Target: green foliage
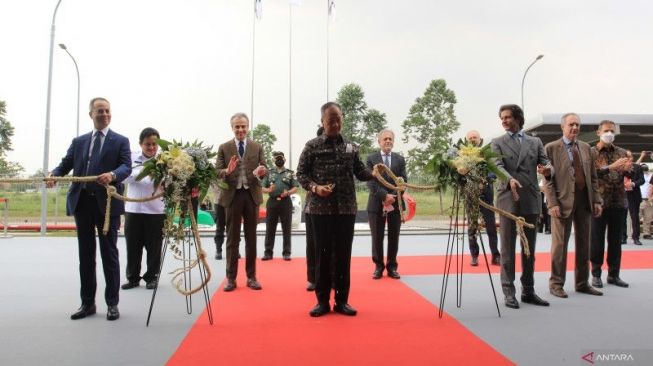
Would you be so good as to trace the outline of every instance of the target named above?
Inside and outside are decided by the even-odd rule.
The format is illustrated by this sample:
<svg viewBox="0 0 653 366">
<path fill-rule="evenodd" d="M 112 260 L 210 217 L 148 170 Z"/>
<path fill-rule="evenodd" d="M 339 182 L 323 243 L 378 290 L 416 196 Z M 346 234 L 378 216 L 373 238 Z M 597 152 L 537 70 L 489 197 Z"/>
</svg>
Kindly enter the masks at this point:
<svg viewBox="0 0 653 366">
<path fill-rule="evenodd" d="M 450 136 L 458 129 L 460 125 L 455 116 L 454 107 L 457 102 L 455 93 L 446 87 L 446 81 L 441 79 L 431 81 L 423 96 L 416 99 L 415 103 L 411 106 L 408 117 L 402 123 L 404 142 L 415 141 L 418 145 L 408 151 L 407 161 L 408 171 L 413 174 L 428 169 L 429 162 L 437 161 L 452 143 Z"/>
<path fill-rule="evenodd" d="M 14 134 L 14 128 L 6 118 L 6 103 L 0 99 L 0 176 L 9 177 L 15 177 L 25 170 L 19 163 L 6 161 L 6 152 L 12 150 L 11 142 L 11 138 Z"/>
<path fill-rule="evenodd" d="M 365 97 L 363 90 L 359 85 L 351 83 L 342 87 L 338 93 L 336 101 L 342 108 L 344 121 L 341 133 L 347 139 L 359 145 L 361 156 L 375 150 L 376 136 L 380 131 L 387 127 L 387 123 L 386 114 L 372 108 L 368 110 L 368 106 L 364 99 Z"/>
<path fill-rule="evenodd" d="M 272 155 L 273 147 L 277 140 L 277 137 L 272 133 L 269 125 L 263 124 L 257 124 L 253 130 L 249 131 L 248 135 L 261 145 L 264 152 L 264 156 L 266 164 L 269 168 L 273 166 Z"/>
</svg>

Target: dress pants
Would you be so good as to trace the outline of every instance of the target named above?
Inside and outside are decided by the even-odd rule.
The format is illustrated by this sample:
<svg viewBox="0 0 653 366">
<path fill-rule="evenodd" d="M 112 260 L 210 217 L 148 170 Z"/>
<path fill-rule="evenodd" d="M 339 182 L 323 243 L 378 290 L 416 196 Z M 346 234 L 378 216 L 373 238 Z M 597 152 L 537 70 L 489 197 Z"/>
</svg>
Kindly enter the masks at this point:
<svg viewBox="0 0 653 366">
<path fill-rule="evenodd" d="M 228 280 L 236 280 L 238 269 L 238 259 L 241 225 L 241 220 L 243 223 L 245 242 L 246 266 L 246 273 L 248 278 L 256 278 L 256 257 L 257 253 L 256 242 L 256 230 L 258 215 L 258 206 L 253 200 L 250 193 L 247 189 L 237 189 L 230 206 L 225 208 L 226 217 L 227 239 L 226 276 Z"/>
<path fill-rule="evenodd" d="M 606 233 L 607 230 L 607 254 L 608 276 L 613 277 L 619 277 L 621 256 L 621 246 L 620 242 L 622 230 L 624 230 L 623 221 L 623 216 L 625 213 L 626 208 L 604 208 L 601 216 L 597 218 L 592 218 L 592 230 L 590 252 L 590 260 L 592 264 L 592 276 L 596 277 L 600 277 L 602 273 L 602 267 L 604 260 Z"/>
<path fill-rule="evenodd" d="M 494 212 L 484 207 L 480 207 L 480 212 L 486 225 L 486 230 L 489 241 L 490 249 L 493 257 L 499 255 L 498 242 L 496 224 L 496 218 Z M 474 257 L 478 257 L 479 253 L 478 236 L 478 225 L 469 224 L 468 235 L 470 254 Z"/>
<path fill-rule="evenodd" d="M 225 208 L 217 203 L 216 203 L 214 208 L 215 216 L 216 230 L 214 238 L 214 241 L 216 245 L 216 250 L 220 252 L 222 251 L 222 247 L 225 240 L 225 233 L 226 221 Z"/>
<path fill-rule="evenodd" d="M 104 275 L 106 284 L 105 291 L 105 301 L 108 306 L 118 305 L 119 299 L 120 277 L 119 254 L 117 246 L 117 234 L 120 224 L 120 216 L 110 216 L 109 231 L 105 236 L 102 232 L 105 213 L 99 206 L 93 191 L 82 190 L 74 216 L 77 229 L 79 256 L 79 266 L 81 287 L 80 294 L 82 304 L 87 305 L 95 304 L 95 297 L 97 285 L 96 276 L 96 243 L 95 236 L 97 231 Z"/>
<path fill-rule="evenodd" d="M 515 252 L 517 235 L 515 222 L 501 215 L 500 220 L 501 260 L 501 276 L 502 288 L 505 295 L 515 296 L 515 285 L 514 287 L 515 273 Z M 533 276 L 534 268 L 536 245 L 536 230 L 524 227 L 524 231 L 529 243 L 530 252 L 530 256 L 526 256 L 523 250 L 523 242 L 521 255 L 522 271 L 521 279 L 522 289 L 522 294 L 530 294 L 534 293 L 534 280 Z M 539 215 L 535 214 L 527 215 L 523 215 L 517 214 L 523 216 L 526 222 L 535 225 Z"/>
<path fill-rule="evenodd" d="M 400 229 L 401 227 L 401 216 L 397 207 L 394 210 L 389 212 L 384 216 L 383 211 L 375 212 L 368 211 L 368 218 L 372 240 L 372 259 L 377 269 L 382 270 L 385 268 L 396 271 L 398 267 L 397 258 Z M 384 242 L 386 221 L 387 221 L 388 233 L 387 260 L 384 266 Z"/>
<path fill-rule="evenodd" d="M 651 222 L 653 219 L 653 203 L 645 198 L 640 205 L 641 216 L 643 221 L 642 226 L 642 235 L 651 235 Z"/>
<path fill-rule="evenodd" d="M 163 235 L 163 228 L 166 216 L 165 214 L 126 213 L 124 230 L 127 250 L 127 256 L 126 277 L 129 282 L 138 282 L 142 278 L 140 277 L 143 248 L 147 251 L 146 257 L 147 269 L 142 279 L 149 283 L 157 280 L 159 273 L 161 262 Z"/>
<path fill-rule="evenodd" d="M 316 252 L 316 296 L 319 304 L 329 304 L 331 285 L 331 262 L 333 259 L 335 299 L 336 304 L 347 304 L 350 287 L 350 276 L 351 256 L 355 219 L 355 215 L 343 215 L 339 214 L 329 215 L 322 215 L 314 214 L 311 218 L 313 225 L 313 234 L 315 238 Z M 332 260 L 332 253 L 335 254 Z"/>
<path fill-rule="evenodd" d="M 305 214 L 306 241 L 306 252 L 307 274 L 307 281 L 311 283 L 315 284 L 316 280 L 316 252 L 315 241 L 313 233 L 312 220 L 312 214 Z"/>
<path fill-rule="evenodd" d="M 630 221 L 632 228 L 632 239 L 640 239 L 640 215 L 639 215 L 641 200 L 636 198 L 635 194 L 630 194 L 629 195 L 627 191 L 628 209 L 628 213 L 630 216 Z M 623 237 L 627 238 L 627 231 L 624 227 L 622 234 L 622 239 Z M 634 189 L 639 189 L 638 187 Z"/>
<path fill-rule="evenodd" d="M 283 235 L 283 248 L 282 255 L 287 256 L 291 256 L 291 230 L 292 210 L 293 210 L 291 198 L 289 196 L 278 200 L 272 198 L 268 199 L 266 207 L 267 211 L 266 220 L 265 253 L 265 255 L 273 256 L 273 251 L 278 221 L 282 222 L 281 223 Z"/>
<path fill-rule="evenodd" d="M 575 290 L 582 289 L 588 287 L 589 269 L 589 259 L 590 229 L 592 213 L 588 199 L 586 190 L 577 191 L 574 197 L 574 207 L 570 215 L 565 218 L 552 217 L 551 274 L 548 286 L 552 289 L 563 288 L 566 280 L 566 271 L 568 247 L 573 222 L 575 237 Z"/>
</svg>

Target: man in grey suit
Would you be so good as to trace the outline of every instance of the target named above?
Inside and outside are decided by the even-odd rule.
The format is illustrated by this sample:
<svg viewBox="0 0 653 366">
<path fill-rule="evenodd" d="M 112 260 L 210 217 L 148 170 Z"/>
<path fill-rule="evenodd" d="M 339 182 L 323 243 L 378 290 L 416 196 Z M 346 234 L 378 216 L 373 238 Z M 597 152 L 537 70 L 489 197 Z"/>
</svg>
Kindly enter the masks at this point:
<svg viewBox="0 0 653 366">
<path fill-rule="evenodd" d="M 601 296 L 602 292 L 595 289 L 589 284 L 589 260 L 590 228 L 592 213 L 596 217 L 601 216 L 602 206 L 602 200 L 598 190 L 598 183 L 596 171 L 594 167 L 595 163 L 588 144 L 577 139 L 580 132 L 580 117 L 574 113 L 567 113 L 561 117 L 562 138 L 549 143 L 545 147 L 545 151 L 551 162 L 556 172 L 554 178 L 546 181 L 545 192 L 552 225 L 551 264 L 551 276 L 549 282 L 550 294 L 562 298 L 569 297 L 563 288 L 565 283 L 567 258 L 567 247 L 573 223 L 575 235 L 575 292 Z"/>
<path fill-rule="evenodd" d="M 497 161 L 497 165 L 509 180 L 498 183 L 496 204 L 498 208 L 523 217 L 527 223 L 535 225 L 541 211 L 540 194 L 538 184 L 537 173 L 543 174 L 545 178 L 550 179 L 552 170 L 540 139 L 526 135 L 523 130 L 524 118 L 522 109 L 518 105 L 510 104 L 500 107 L 499 115 L 506 134 L 492 140 L 492 150 L 501 156 Z M 519 309 L 519 304 L 515 296 L 515 264 L 516 228 L 515 222 L 501 215 L 500 220 L 501 263 L 501 278 L 502 286 L 505 297 L 505 305 L 510 308 Z M 534 269 L 536 242 L 536 230 L 524 227 L 525 232 L 530 248 L 530 256 L 525 255 L 522 243 L 522 253 L 521 258 L 523 271 L 521 276 L 522 290 L 521 301 L 527 303 L 547 307 L 549 303 L 535 294 L 533 273 Z"/>
<path fill-rule="evenodd" d="M 263 200 L 261 187 L 259 179 L 267 174 L 262 146 L 247 137 L 249 122 L 247 115 L 243 113 L 237 113 L 231 117 L 230 121 L 235 137 L 219 146 L 216 166 L 219 178 L 224 178 L 229 187 L 220 193 L 219 204 L 225 208 L 227 235 L 227 246 L 226 271 L 227 283 L 223 290 L 228 292 L 236 289 L 236 280 L 238 268 L 238 249 L 240 240 L 241 220 L 243 224 L 245 241 L 247 283 L 247 287 L 256 290 L 261 290 L 261 286 L 256 277 L 256 228 L 258 217 L 258 209 Z"/>
<path fill-rule="evenodd" d="M 401 225 L 401 217 L 399 209 L 397 196 L 398 192 L 389 190 L 375 180 L 369 180 L 367 184 L 370 192 L 367 207 L 369 224 L 372 238 L 372 257 L 375 267 L 372 278 L 377 279 L 381 278 L 384 269 L 386 269 L 388 276 L 395 279 L 399 279 L 397 258 L 399 237 Z M 379 152 L 374 152 L 367 157 L 366 165 L 371 170 L 377 164 L 383 164 L 390 168 L 395 175 L 407 181 L 405 165 L 405 159 L 400 155 L 392 152 L 395 137 L 393 131 L 385 129 L 378 134 Z M 386 221 L 388 226 L 388 239 L 387 260 L 384 264 L 383 246 Z M 396 183 L 387 176 L 385 178 L 392 184 Z M 389 206 L 393 209 L 388 210 Z"/>
</svg>

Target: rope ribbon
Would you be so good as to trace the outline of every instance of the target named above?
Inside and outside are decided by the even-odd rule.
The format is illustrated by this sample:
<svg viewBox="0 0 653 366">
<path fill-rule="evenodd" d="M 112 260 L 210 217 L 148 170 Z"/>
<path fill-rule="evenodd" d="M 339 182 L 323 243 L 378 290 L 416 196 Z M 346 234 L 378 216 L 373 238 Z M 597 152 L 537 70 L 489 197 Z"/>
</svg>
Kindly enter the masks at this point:
<svg viewBox="0 0 653 366">
<path fill-rule="evenodd" d="M 402 223 L 404 223 L 403 197 L 402 196 L 403 192 L 408 188 L 419 190 L 428 190 L 435 189 L 436 185 L 423 186 L 405 183 L 402 177 L 397 177 L 391 170 L 391 169 L 383 164 L 376 164 L 373 168 L 372 173 L 382 185 L 391 190 L 396 190 L 398 193 L 399 208 L 400 210 Z M 528 241 L 524 231 L 524 227 L 534 229 L 534 225 L 526 222 L 523 217 L 514 215 L 509 212 L 488 204 L 479 199 L 477 200 L 478 204 L 498 214 L 506 217 L 516 222 L 516 229 L 524 249 L 525 256 L 530 256 L 530 249 Z M 382 175 L 385 174 L 395 181 L 396 185 L 391 184 Z"/>
</svg>

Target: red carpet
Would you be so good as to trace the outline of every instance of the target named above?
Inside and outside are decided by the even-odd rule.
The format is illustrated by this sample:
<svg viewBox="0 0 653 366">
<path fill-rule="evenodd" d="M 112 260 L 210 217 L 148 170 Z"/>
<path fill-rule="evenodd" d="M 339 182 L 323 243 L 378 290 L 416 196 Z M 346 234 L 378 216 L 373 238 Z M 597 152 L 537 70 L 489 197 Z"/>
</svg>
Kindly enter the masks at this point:
<svg viewBox="0 0 653 366">
<path fill-rule="evenodd" d="M 500 365 L 511 364 L 510 360 L 501 355 L 455 320 L 446 316 L 442 320 L 437 318 L 437 308 L 399 281 L 386 278 L 376 281 L 371 279 L 372 264 L 370 258 L 355 258 L 352 268 L 351 304 L 360 311 L 357 317 L 348 317 L 332 312 L 320 318 L 309 318 L 308 311 L 316 303 L 315 294 L 305 291 L 305 263 L 302 257 L 287 263 L 279 259 L 257 263 L 258 277 L 263 287 L 263 291 L 254 291 L 245 287 L 244 268 L 239 268 L 238 288 L 230 294 L 219 289 L 212 298 L 215 325 L 210 327 L 205 313 L 200 317 L 169 362 L 169 365 L 350 365 L 372 365 L 387 364 L 412 365 L 471 364 Z M 408 271 L 410 265 L 400 267 Z"/>
<path fill-rule="evenodd" d="M 359 310 L 358 316 L 350 318 L 333 312 L 321 318 L 309 318 L 308 311 L 316 302 L 314 294 L 305 290 L 305 261 L 298 257 L 287 263 L 279 259 L 257 263 L 258 277 L 263 287 L 263 291 L 252 291 L 245 286 L 243 260 L 240 261 L 238 288 L 233 293 L 224 293 L 220 288 L 212 297 L 215 326 L 210 326 L 204 312 L 169 361 L 168 365 L 312 365 L 374 365 L 392 363 L 404 365 L 466 364 L 503 365 L 512 363 L 454 319 L 446 316 L 441 321 L 437 316 L 437 308 L 399 281 L 386 278 L 376 281 L 370 277 L 373 266 L 369 257 L 355 257 L 352 261 L 352 281 L 351 304 Z M 444 255 L 432 256 L 406 256 L 400 258 L 400 271 L 403 275 L 442 274 L 444 266 Z M 624 251 L 622 255 L 622 269 L 653 269 L 653 251 L 644 251 Z M 537 253 L 536 271 L 550 272 L 550 253 Z M 463 261 L 465 273 L 485 273 L 484 260 L 479 267 L 470 267 L 468 254 Z M 573 270 L 573 253 L 569 253 L 568 270 Z M 499 266 L 490 266 L 492 272 L 497 273 Z M 516 271 L 520 271 L 519 260 Z"/>
</svg>

